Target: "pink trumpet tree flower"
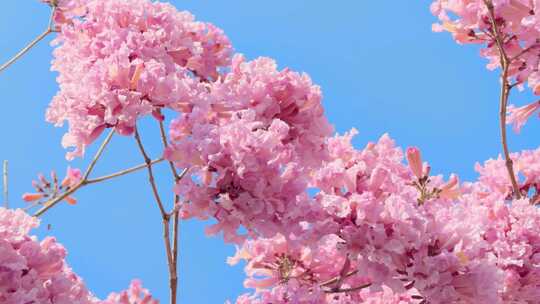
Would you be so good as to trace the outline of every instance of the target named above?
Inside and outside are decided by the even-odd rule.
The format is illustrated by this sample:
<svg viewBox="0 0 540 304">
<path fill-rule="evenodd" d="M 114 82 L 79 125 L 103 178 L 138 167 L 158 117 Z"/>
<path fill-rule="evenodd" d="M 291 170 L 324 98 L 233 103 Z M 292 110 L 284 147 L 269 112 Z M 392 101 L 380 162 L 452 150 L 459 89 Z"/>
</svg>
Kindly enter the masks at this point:
<svg viewBox="0 0 540 304">
<path fill-rule="evenodd" d="M 509 107 L 508 112 L 507 123 L 513 125 L 514 130 L 517 134 L 525 124 L 530 117 L 540 108 L 540 100 L 525 106 L 519 107 L 515 107 L 513 106 Z"/>
</svg>

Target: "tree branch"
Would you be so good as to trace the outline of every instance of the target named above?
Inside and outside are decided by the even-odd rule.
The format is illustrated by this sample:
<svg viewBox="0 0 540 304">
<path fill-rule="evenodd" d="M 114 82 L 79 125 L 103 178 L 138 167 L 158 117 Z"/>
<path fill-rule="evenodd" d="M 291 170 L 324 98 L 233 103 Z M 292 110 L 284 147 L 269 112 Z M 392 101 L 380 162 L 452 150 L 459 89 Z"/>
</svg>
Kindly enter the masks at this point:
<svg viewBox="0 0 540 304">
<path fill-rule="evenodd" d="M 179 215 L 178 206 L 177 206 L 180 202 L 179 196 L 176 193 L 174 196 L 174 204 L 172 212 L 173 218 L 173 235 L 172 240 L 173 244 L 172 253 L 173 266 L 174 268 L 170 279 L 170 283 L 171 301 L 177 298 L 178 274 L 178 264 L 179 222 Z M 172 161 L 168 161 L 171 172 L 174 178 L 175 183 L 178 183 L 184 176 L 187 172 L 187 168 L 179 175 Z M 159 121 L 159 126 L 162 143 L 164 148 L 168 148 L 168 142 L 166 134 L 164 125 L 162 120 Z"/>
<path fill-rule="evenodd" d="M 368 283 L 366 284 L 351 288 L 336 289 L 326 290 L 323 292 L 327 293 L 343 293 L 352 292 L 367 288 L 371 286 L 372 284 L 370 283 Z"/>
<path fill-rule="evenodd" d="M 85 185 L 89 185 L 92 184 L 97 183 L 111 179 L 129 174 L 138 171 L 147 167 L 147 163 L 145 163 L 130 168 L 119 171 L 118 172 L 103 176 L 92 179 L 88 179 L 85 183 Z M 165 159 L 159 158 L 151 161 L 152 166 L 153 165 L 161 162 Z"/>
<path fill-rule="evenodd" d="M 148 175 L 150 185 L 161 214 L 163 227 L 163 236 L 165 247 L 169 272 L 170 301 L 171 304 L 176 304 L 177 299 L 176 295 L 177 289 L 177 279 L 175 259 L 173 256 L 173 249 L 171 248 L 170 231 L 170 215 L 166 212 L 159 194 L 155 181 L 151 162 L 145 149 L 138 131 L 137 127 L 135 127 L 135 139 L 146 164 Z"/>
<path fill-rule="evenodd" d="M 340 278 L 347 278 L 356 274 L 360 271 L 359 270 L 356 270 L 349 272 L 344 276 L 338 276 L 329 280 L 323 282 L 319 284 L 321 287 L 325 287 L 334 284 L 340 280 Z"/>
<path fill-rule="evenodd" d="M 153 194 L 162 216 L 165 220 L 169 218 L 167 212 L 166 212 L 161 199 L 155 182 L 151 161 L 144 147 L 137 128 L 136 126 L 135 131 L 135 139 L 138 147 L 144 159 L 148 173 L 149 182 L 151 186 Z"/>
<path fill-rule="evenodd" d="M 81 180 L 81 181 L 67 191 L 61 195 L 50 200 L 44 203 L 44 206 L 33 215 L 36 217 L 38 217 L 42 215 L 57 204 L 62 201 L 67 197 L 75 192 L 80 188 L 87 184 L 88 178 L 102 154 L 104 150 L 112 138 L 116 130 L 113 128 L 102 143 L 92 160 Z"/>
<path fill-rule="evenodd" d="M 1 72 L 6 69 L 31 49 L 48 35 L 53 32 L 54 32 L 53 25 L 53 21 L 54 15 L 56 11 L 56 7 L 53 7 L 51 13 L 49 20 L 49 22 L 46 30 L 38 36 L 25 47 L 10 59 L 6 62 L 0 66 L 0 72 Z"/>
<path fill-rule="evenodd" d="M 508 98 L 512 87 L 509 82 L 508 75 L 511 62 L 504 48 L 504 42 L 495 19 L 494 7 L 491 0 L 484 0 L 484 2 L 487 7 L 489 12 L 489 16 L 495 41 L 499 52 L 500 62 L 502 71 L 501 76 L 501 84 L 499 108 L 499 116 L 501 140 L 507 171 L 512 185 L 514 193 L 517 199 L 521 198 L 521 194 L 514 170 L 513 166 L 513 162 L 510 156 L 507 140 L 507 132 L 506 121 Z"/>
</svg>

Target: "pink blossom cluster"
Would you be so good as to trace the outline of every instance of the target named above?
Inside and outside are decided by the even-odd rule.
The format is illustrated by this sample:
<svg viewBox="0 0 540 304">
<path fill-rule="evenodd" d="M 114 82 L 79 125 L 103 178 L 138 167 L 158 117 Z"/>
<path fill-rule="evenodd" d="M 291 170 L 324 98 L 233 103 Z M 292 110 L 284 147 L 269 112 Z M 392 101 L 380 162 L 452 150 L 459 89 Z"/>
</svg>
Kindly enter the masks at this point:
<svg viewBox="0 0 540 304">
<path fill-rule="evenodd" d="M 100 302 L 97 304 L 159 304 L 158 300 L 154 299 L 147 289 L 143 288 L 140 281 L 134 279 L 131 283 L 128 289 L 119 293 L 111 293 L 106 300 Z"/>
<path fill-rule="evenodd" d="M 46 3 L 54 8 L 54 14 L 52 17 L 54 29 L 58 30 L 63 24 L 68 23 L 72 23 L 73 18 L 83 17 L 86 13 L 86 4 L 89 0 L 41 0 L 41 2 Z"/>
<path fill-rule="evenodd" d="M 63 146 L 76 148 L 68 154 L 68 158 L 82 155 L 86 146 L 94 141 L 104 129 L 113 127 L 121 134 L 128 135 L 132 133 L 138 118 L 152 113 L 159 119 L 158 109 L 165 107 L 171 107 L 190 99 L 204 88 L 200 83 L 217 79 L 221 68 L 230 65 L 231 45 L 220 29 L 210 24 L 195 21 L 190 13 L 177 11 L 172 5 L 143 0 L 118 1 L 114 0 L 90 0 L 86 1 L 59 1 L 57 11 L 71 11 L 72 6 L 78 7 L 82 2 L 84 13 L 81 17 L 71 18 L 70 22 L 58 23 L 60 33 L 56 39 L 52 69 L 58 72 L 59 93 L 55 96 L 47 112 L 47 120 L 59 126 L 67 121 L 70 129 L 63 139 Z"/>
<path fill-rule="evenodd" d="M 508 77 L 514 79 L 516 85 L 523 85 L 526 81 L 536 95 L 540 95 L 540 2 L 536 0 L 437 0 L 432 3 L 431 11 L 441 21 L 433 26 L 433 31 L 447 31 L 451 33 L 456 41 L 461 44 L 479 44 L 485 46 L 480 53 L 489 60 L 488 68 L 493 69 L 501 66 L 501 58 L 496 39 L 489 7 L 493 7 L 493 15 L 502 47 L 509 61 L 509 70 Z M 538 108 L 538 101 L 526 106 L 516 107 L 511 110 L 509 123 L 513 123 L 517 132 L 525 122 Z"/>
<path fill-rule="evenodd" d="M 417 304 L 422 302 L 416 299 L 408 293 L 399 294 L 394 292 L 388 287 L 383 287 L 381 291 L 374 292 L 367 290 L 363 290 L 352 293 L 326 293 L 317 288 L 308 288 L 299 286 L 293 282 L 291 282 L 277 286 L 272 289 L 263 291 L 258 295 L 250 295 L 246 294 L 241 296 L 237 299 L 236 304 L 265 304 L 270 303 L 283 304 L 287 303 L 308 304 L 317 304 L 321 303 L 334 304 L 351 304 L 355 303 L 374 304 Z"/>
<path fill-rule="evenodd" d="M 308 243 L 299 241 L 299 237 L 292 235 L 286 238 L 279 234 L 270 239 L 261 238 L 251 241 L 247 241 L 234 257 L 229 259 L 229 264 L 234 264 L 241 260 L 247 260 L 246 272 L 249 276 L 245 283 L 245 287 L 256 288 L 258 294 L 252 295 L 246 294 L 239 297 L 236 303 L 336 303 L 383 303 L 387 304 L 410 303 L 415 303 L 410 292 L 405 292 L 401 294 L 394 293 L 391 289 L 385 286 L 380 291 L 360 290 L 353 292 L 331 292 L 337 289 L 344 290 L 350 288 L 369 285 L 369 278 L 362 275 L 351 275 L 353 269 L 357 269 L 356 265 L 349 261 L 343 250 L 336 250 L 340 245 L 341 239 L 335 235 L 328 235 L 316 242 Z M 339 275 L 343 274 L 343 282 L 338 281 Z"/>
<path fill-rule="evenodd" d="M 386 134 L 376 143 L 371 143 L 363 150 L 356 150 L 350 143 L 353 133 L 330 139 L 328 146 L 330 157 L 313 176 L 313 184 L 321 191 L 314 196 L 312 204 L 319 206 L 319 214 L 303 220 L 304 231 L 268 239 L 260 238 L 244 243 L 231 262 L 245 258 L 248 277 L 244 285 L 256 289 L 256 294 L 241 296 L 237 303 L 350 303 L 365 301 L 370 297 L 380 300 L 386 292 L 399 303 L 534 303 L 540 296 L 540 210 L 531 204 L 532 197 L 507 203 L 507 184 L 498 195 L 486 196 L 486 188 L 498 187 L 498 182 L 506 177 L 506 171 L 493 166 L 494 160 L 488 161 L 481 171 L 480 182 L 458 185 L 452 179 L 445 184 L 440 176 L 416 176 L 417 161 L 404 166 L 402 152 Z M 535 172 L 538 166 L 537 151 L 525 151 L 520 156 L 528 184 L 535 184 L 540 180 Z M 421 204 L 418 199 L 422 192 L 414 185 L 418 179 L 434 194 Z M 441 196 L 448 185 L 459 189 L 459 196 Z M 413 161 L 418 155 L 417 150 L 409 148 L 407 158 Z M 339 287 L 324 284 L 333 278 L 341 282 Z M 338 292 L 359 286 L 367 287 L 351 292 Z M 424 173 L 429 166 L 422 164 Z"/>
<path fill-rule="evenodd" d="M 65 304 L 80 303 L 94 303 L 94 298 L 86 289 L 81 279 L 71 271 L 64 261 L 67 251 L 50 236 L 40 242 L 34 237 L 28 236 L 30 229 L 37 227 L 38 223 L 37 219 L 30 217 L 21 210 L 11 211 L 0 207 L 0 302 L 8 304 L 33 303 L 61 303 Z"/>
<path fill-rule="evenodd" d="M 188 110 L 181 114 L 170 126 L 172 145 L 165 155 L 181 167 L 190 167 L 191 178 L 184 178 L 175 189 L 188 203 L 182 205 L 183 218 L 197 217 L 204 219 L 212 217 L 219 221 L 206 232 L 212 234 L 223 231 L 227 241 L 240 242 L 246 237 L 237 233 L 238 227 L 243 226 L 251 233 L 257 232 L 266 235 L 276 234 L 285 222 L 297 223 L 299 217 L 308 215 L 308 210 L 301 207 L 309 201 L 305 191 L 308 185 L 308 175 L 310 168 L 320 162 L 325 153 L 325 141 L 332 129 L 322 112 L 320 88 L 312 84 L 310 77 L 286 69 L 279 72 L 274 61 L 266 57 L 247 62 L 239 55 L 234 57 L 230 72 L 218 81 L 208 84 L 208 92 L 188 105 Z"/>
<path fill-rule="evenodd" d="M 31 229 L 38 227 L 39 221 L 35 218 L 28 215 L 20 209 L 12 210 L 0 208 L 0 303 L 7 304 L 35 303 L 44 304 L 155 304 L 159 303 L 152 299 L 146 290 L 142 289 L 136 280 L 128 290 L 118 295 L 112 293 L 107 300 L 101 301 L 92 295 L 85 286 L 81 278 L 77 276 L 65 262 L 67 250 L 52 237 L 47 237 L 39 242 L 36 237 L 28 235 Z"/>
<path fill-rule="evenodd" d="M 27 193 L 23 194 L 22 199 L 27 202 L 31 202 L 34 204 L 43 204 L 44 202 L 55 198 L 75 187 L 81 182 L 82 178 L 81 170 L 68 167 L 66 175 L 60 183 L 55 171 L 51 171 L 51 180 L 46 179 L 42 174 L 38 174 L 38 180 L 32 181 L 32 185 L 35 189 L 35 193 Z M 66 196 L 65 201 L 72 205 L 76 205 L 77 201 L 73 196 Z"/>
<path fill-rule="evenodd" d="M 513 194 L 511 183 L 505 174 L 507 171 L 505 161 L 501 157 L 486 161 L 483 166 L 479 164 L 476 165 L 476 169 L 480 175 L 478 181 L 475 185 L 475 191 L 479 199 L 486 202 L 491 202 L 510 198 Z M 518 183 L 522 195 L 530 197 L 533 204 L 540 204 L 540 148 L 533 150 L 526 150 L 519 153 L 510 154 L 514 164 L 514 169 L 518 178 Z"/>
</svg>

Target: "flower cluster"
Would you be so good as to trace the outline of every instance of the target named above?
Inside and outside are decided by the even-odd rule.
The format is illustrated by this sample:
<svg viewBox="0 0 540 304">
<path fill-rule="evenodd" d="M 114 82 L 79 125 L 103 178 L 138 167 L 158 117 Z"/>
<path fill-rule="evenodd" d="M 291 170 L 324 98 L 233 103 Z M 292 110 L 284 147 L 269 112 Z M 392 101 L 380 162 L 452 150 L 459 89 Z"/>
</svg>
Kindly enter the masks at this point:
<svg viewBox="0 0 540 304">
<path fill-rule="evenodd" d="M 236 304 L 265 304 L 270 303 L 283 304 L 287 303 L 310 304 L 349 304 L 354 303 L 377 304 L 416 304 L 421 303 L 418 298 L 414 298 L 410 293 L 396 293 L 386 286 L 380 291 L 375 291 L 363 290 L 352 293 L 326 293 L 318 289 L 301 287 L 292 283 L 287 284 L 278 286 L 270 290 L 265 290 L 256 296 L 252 295 L 243 295 L 237 299 Z"/>
<path fill-rule="evenodd" d="M 332 130 L 323 114 L 319 87 L 312 84 L 308 76 L 286 70 L 278 71 L 275 62 L 267 58 L 262 58 L 246 63 L 241 55 L 234 57 L 231 71 L 220 80 L 208 85 L 208 93 L 186 106 L 188 110 L 171 123 L 170 132 L 173 144 L 166 154 L 167 158 L 174 161 L 181 167 L 190 167 L 191 178 L 184 178 L 175 190 L 187 203 L 181 207 L 184 218 L 198 217 L 203 218 L 214 217 L 219 222 L 207 231 L 212 234 L 223 230 L 227 241 L 241 242 L 245 237 L 237 235 L 237 230 L 242 224 L 249 232 L 272 236 L 287 222 L 297 222 L 298 217 L 310 214 L 306 208 L 300 211 L 309 199 L 305 192 L 308 185 L 308 175 L 310 168 L 320 162 L 325 153 L 325 140 Z"/>
<path fill-rule="evenodd" d="M 74 18 L 83 17 L 86 13 L 86 4 L 89 0 L 41 0 L 41 2 L 45 3 L 51 6 L 54 10 L 54 14 L 52 17 L 53 25 L 57 31 L 63 24 L 71 24 L 73 19 Z"/>
<path fill-rule="evenodd" d="M 507 176 L 506 163 L 500 156 L 499 158 L 486 161 L 483 165 L 477 164 L 476 169 L 480 175 L 477 183 L 474 184 L 474 191 L 480 200 L 486 203 L 512 198 L 513 190 L 510 182 Z M 540 148 L 535 150 L 526 150 L 519 153 L 513 153 L 511 156 L 518 179 L 518 185 L 523 196 L 527 197 L 531 197 L 531 203 L 536 204 L 540 203 Z"/>
<path fill-rule="evenodd" d="M 364 292 L 363 295 L 357 292 L 348 294 L 337 292 L 352 288 L 364 287 L 370 285 L 368 278 L 356 275 L 358 271 L 356 265 L 349 260 L 344 250 L 337 250 L 342 240 L 335 235 L 328 235 L 314 242 L 307 242 L 301 238 L 304 234 L 297 236 L 292 234 L 287 237 L 279 234 L 272 238 L 259 238 L 245 243 L 235 256 L 229 259 L 229 264 L 234 264 L 242 259 L 247 261 L 246 272 L 249 277 L 245 282 L 245 287 L 257 289 L 257 295 L 242 295 L 236 303 L 347 303 L 353 301 L 360 302 L 370 297 L 375 298 L 374 294 Z"/>
<path fill-rule="evenodd" d="M 72 188 L 77 186 L 81 181 L 82 175 L 81 170 L 68 167 L 66 175 L 60 183 L 55 171 L 51 171 L 51 181 L 47 180 L 42 174 L 38 175 L 38 180 L 31 182 L 36 192 L 34 193 L 27 193 L 23 194 L 22 199 L 27 202 L 31 202 L 35 205 L 42 204 L 46 201 L 56 198 L 68 191 Z M 66 196 L 64 200 L 72 205 L 76 205 L 77 200 L 71 196 Z"/>
<path fill-rule="evenodd" d="M 153 304 L 158 303 L 146 290 L 142 289 L 138 281 L 134 281 L 128 290 L 119 294 L 111 294 L 106 301 L 101 301 L 92 295 L 85 286 L 81 278 L 74 273 L 65 262 L 66 252 L 65 248 L 52 237 L 48 237 L 41 241 L 29 235 L 31 229 L 38 227 L 39 223 L 37 219 L 28 215 L 21 210 L 10 210 L 0 207 L 0 302 L 4 304 L 38 303 L 49 304 L 130 304 L 142 303 Z"/>
<path fill-rule="evenodd" d="M 158 300 L 154 299 L 147 289 L 143 288 L 140 281 L 134 279 L 131 283 L 128 289 L 119 293 L 111 293 L 106 300 L 102 301 L 96 304 L 159 304 Z"/>
<path fill-rule="evenodd" d="M 508 173 L 500 168 L 500 161 L 489 160 L 478 182 L 459 185 L 455 176 L 445 184 L 440 176 L 428 176 L 429 166 L 422 163 L 418 149 L 407 149 L 408 166 L 403 164 L 403 154 L 386 135 L 359 152 L 350 144 L 353 133 L 328 140 L 329 158 L 313 176 L 313 184 L 321 191 L 315 195 L 313 204 L 319 207 L 319 213 L 303 222 L 304 231 L 267 239 L 258 239 L 245 243 L 232 261 L 241 258 L 247 260 L 246 271 L 249 277 L 245 286 L 257 289 L 255 295 L 245 295 L 239 298 L 238 303 L 286 303 L 293 300 L 303 303 L 345 303 L 366 301 L 371 296 L 377 304 L 384 295 L 401 303 L 533 303 L 539 294 L 540 249 L 539 236 L 540 211 L 530 204 L 534 197 L 506 203 L 509 186 L 506 180 L 504 190 L 497 195 L 486 196 L 487 187 L 499 187 L 497 183 Z M 527 186 L 538 183 L 536 151 L 519 154 Z M 434 195 L 425 198 L 422 204 L 418 204 L 422 189 Z"/>
<path fill-rule="evenodd" d="M 527 82 L 535 95 L 540 95 L 540 2 L 531 0 L 435 0 L 431 7 L 432 13 L 439 18 L 441 23 L 434 24 L 433 31 L 449 31 L 458 43 L 469 44 L 479 44 L 485 46 L 480 53 L 489 60 L 488 68 L 493 69 L 500 67 L 503 62 L 509 66 L 508 77 L 515 80 L 515 85 L 522 85 Z M 510 122 L 514 122 L 516 131 L 523 125 L 526 120 L 538 107 L 538 102 L 527 106 L 516 108 L 511 112 Z M 504 53 L 501 59 L 501 48 Z"/>
<path fill-rule="evenodd" d="M 35 238 L 28 236 L 29 230 L 38 226 L 38 221 L 19 210 L 13 212 L 0 207 L 0 302 L 8 304 L 31 303 L 73 303 L 88 304 L 93 303 L 94 298 L 86 289 L 80 278 L 74 274 L 64 261 L 66 251 L 54 238 L 48 237 L 39 243 Z"/>
<path fill-rule="evenodd" d="M 142 0 L 119 1 L 111 0 L 89 0 L 84 3 L 84 16 L 59 24 L 60 32 L 54 43 L 58 45 L 55 49 L 52 69 L 59 72 L 58 80 L 60 90 L 51 103 L 46 115 L 49 122 L 60 125 L 67 121 L 69 125 L 69 131 L 63 139 L 63 146 L 76 148 L 68 154 L 68 158 L 82 155 L 86 146 L 94 141 L 104 129 L 113 127 L 121 134 L 132 134 L 138 117 L 158 112 L 161 107 L 170 107 L 189 99 L 200 90 L 204 90 L 200 83 L 217 79 L 221 68 L 230 64 L 231 45 L 220 29 L 210 24 L 195 21 L 190 13 L 177 11 L 172 5 Z M 61 12 L 74 5 L 80 1 L 60 1 L 57 9 Z"/>
</svg>

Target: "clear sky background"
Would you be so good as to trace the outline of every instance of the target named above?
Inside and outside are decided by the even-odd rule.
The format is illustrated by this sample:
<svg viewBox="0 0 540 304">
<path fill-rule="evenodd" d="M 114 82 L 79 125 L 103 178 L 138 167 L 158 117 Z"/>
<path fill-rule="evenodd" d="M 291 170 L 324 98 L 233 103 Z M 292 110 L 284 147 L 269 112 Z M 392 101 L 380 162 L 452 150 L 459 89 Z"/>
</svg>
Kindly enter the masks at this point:
<svg viewBox="0 0 540 304">
<path fill-rule="evenodd" d="M 192 11 L 199 20 L 212 22 L 226 31 L 237 51 L 252 59 L 262 55 L 275 58 L 281 67 L 307 72 L 323 88 L 326 113 L 338 132 L 344 132 L 355 126 L 360 132 L 354 142 L 359 148 L 388 132 L 400 146 L 418 145 L 436 173 L 448 175 L 453 172 L 468 180 L 475 179 L 474 163 L 497 156 L 500 150 L 498 124 L 498 73 L 485 70 L 486 61 L 479 56 L 477 47 L 456 45 L 447 33 L 431 33 L 431 25 L 435 20 L 429 12 L 429 1 L 333 1 L 279 0 L 269 1 L 173 1 L 179 9 Z M 166 303 L 168 283 L 159 215 L 146 180 L 146 172 L 142 172 L 84 189 L 76 194 L 80 204 L 75 206 L 61 205 L 43 217 L 43 225 L 52 224 L 52 231 L 39 231 L 39 235 L 53 234 L 68 248 L 70 264 L 98 296 L 105 297 L 109 292 L 125 289 L 132 278 L 141 278 L 145 286 Z M 57 90 L 55 75 L 48 70 L 51 58 L 50 37 L 0 76 L 1 107 L 0 114 L 1 159 L 10 160 L 11 202 L 21 207 L 20 194 L 31 190 L 31 181 L 39 173 L 54 169 L 63 174 L 67 165 L 60 142 L 64 129 L 55 128 L 44 121 L 45 109 Z M 243 292 L 243 270 L 241 266 L 231 267 L 224 262 L 234 251 L 234 247 L 225 245 L 220 237 L 207 238 L 203 231 L 205 223 L 190 221 L 181 224 L 180 273 L 180 303 L 222 303 L 228 299 L 233 300 Z M 35 0 L 2 1 L 0 16 L 0 61 L 4 61 L 45 29 L 49 12 L 48 7 Z M 96 176 L 139 164 L 142 160 L 131 138 L 116 136 L 96 170 Z M 513 151 L 536 147 L 540 121 L 533 119 L 518 136 L 511 132 L 510 146 Z M 156 158 L 160 149 L 156 128 L 145 121 L 148 126 L 143 138 Z M 164 166 L 158 170 L 159 188 L 169 196 L 172 186 Z M 511 102 L 521 105 L 534 100 L 529 93 L 512 95 Z M 85 168 L 96 146 L 88 151 L 86 159 L 73 161 L 72 166 Z"/>
</svg>

